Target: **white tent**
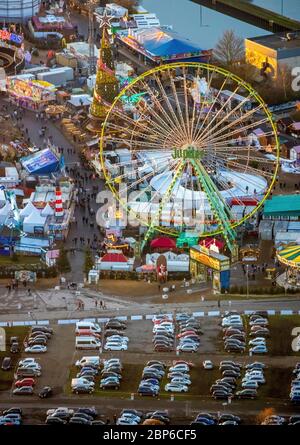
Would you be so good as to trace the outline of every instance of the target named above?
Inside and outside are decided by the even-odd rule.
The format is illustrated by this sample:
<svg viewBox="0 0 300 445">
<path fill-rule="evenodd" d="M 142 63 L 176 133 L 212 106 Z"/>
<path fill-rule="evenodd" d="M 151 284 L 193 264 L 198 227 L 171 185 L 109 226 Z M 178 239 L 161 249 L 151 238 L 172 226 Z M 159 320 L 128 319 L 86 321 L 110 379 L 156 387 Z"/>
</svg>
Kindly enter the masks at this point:
<svg viewBox="0 0 300 445">
<path fill-rule="evenodd" d="M 0 209 L 0 224 L 4 224 L 7 219 L 8 216 L 11 211 L 11 204 L 7 201 L 5 205 Z"/>
<path fill-rule="evenodd" d="M 47 204 L 41 212 L 41 216 L 45 217 L 49 216 L 53 216 L 55 213 L 54 209 L 51 207 L 49 203 L 47 203 Z"/>
<path fill-rule="evenodd" d="M 0 189 L 0 203 L 1 207 L 5 205 L 6 203 L 6 196 L 4 190 Z"/>
<path fill-rule="evenodd" d="M 40 230 L 44 229 L 45 224 L 46 220 L 46 217 L 42 217 L 39 213 L 37 209 L 36 210 L 36 211 L 31 213 L 29 216 L 26 216 L 23 222 L 23 230 L 24 232 L 34 234 L 37 228 Z"/>
<path fill-rule="evenodd" d="M 32 214 L 30 213 L 36 212 L 37 210 L 36 208 L 30 200 L 25 207 L 20 211 L 20 217 L 23 219 L 28 216 Z"/>
</svg>

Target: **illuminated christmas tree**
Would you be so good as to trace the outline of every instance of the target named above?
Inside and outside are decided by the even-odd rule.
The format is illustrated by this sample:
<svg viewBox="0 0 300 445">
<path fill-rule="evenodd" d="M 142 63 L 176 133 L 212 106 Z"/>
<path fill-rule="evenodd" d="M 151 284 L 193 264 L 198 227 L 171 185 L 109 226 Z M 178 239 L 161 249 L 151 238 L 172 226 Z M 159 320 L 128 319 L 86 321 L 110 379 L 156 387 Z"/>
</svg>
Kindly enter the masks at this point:
<svg viewBox="0 0 300 445">
<path fill-rule="evenodd" d="M 90 115 L 96 127 L 96 131 L 100 131 L 101 124 L 104 120 L 111 104 L 118 93 L 118 81 L 116 77 L 112 50 L 108 33 L 108 27 L 109 21 L 104 19 L 110 19 L 106 16 L 104 16 L 103 21 L 104 21 L 102 36 L 100 52 L 97 68 L 96 80 L 95 84 L 93 100 L 90 110 Z"/>
</svg>

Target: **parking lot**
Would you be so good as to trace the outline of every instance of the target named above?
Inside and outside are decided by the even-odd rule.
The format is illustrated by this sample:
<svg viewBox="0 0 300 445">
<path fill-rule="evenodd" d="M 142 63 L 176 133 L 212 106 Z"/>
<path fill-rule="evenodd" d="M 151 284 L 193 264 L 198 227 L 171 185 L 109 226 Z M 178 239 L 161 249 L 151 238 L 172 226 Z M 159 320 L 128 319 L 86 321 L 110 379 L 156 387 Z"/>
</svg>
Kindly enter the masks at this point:
<svg viewBox="0 0 300 445">
<path fill-rule="evenodd" d="M 190 373 L 191 382 L 187 393 L 174 393 L 175 400 L 184 402 L 188 401 L 211 402 L 220 405 L 220 401 L 211 400 L 210 388 L 220 376 L 219 363 L 223 360 L 235 360 L 244 366 L 248 363 L 259 361 L 265 363 L 268 367 L 265 372 L 266 383 L 259 388 L 257 400 L 232 401 L 234 405 L 238 403 L 253 410 L 262 403 L 281 403 L 288 406 L 291 377 L 293 369 L 299 358 L 299 353 L 294 353 L 289 346 L 291 338 L 291 328 L 299 322 L 298 317 L 270 317 L 270 336 L 267 340 L 268 354 L 249 356 L 248 348 L 244 353 L 225 353 L 222 337 L 221 319 L 216 317 L 201 317 L 200 322 L 203 333 L 200 337 L 199 349 L 194 353 L 183 352 L 176 354 L 176 348 L 180 340 L 176 338 L 171 352 L 155 352 L 153 348 L 153 324 L 151 320 L 138 320 L 125 322 L 127 326 L 123 333 L 128 337 L 128 349 L 124 351 L 105 351 L 103 347 L 100 355 L 101 359 L 119 358 L 123 365 L 122 380 L 118 391 L 100 389 L 100 375 L 95 380 L 95 392 L 91 395 L 77 395 L 72 394 L 70 382 L 79 371 L 74 365 L 77 360 L 84 356 L 97 356 L 97 350 L 75 350 L 75 325 L 52 325 L 54 333 L 48 344 L 48 351 L 43 354 L 35 354 L 34 358 L 42 366 L 42 375 L 37 378 L 37 383 L 32 398 L 36 399 L 39 391 L 45 386 L 51 386 L 53 390 L 53 400 L 67 398 L 71 401 L 80 399 L 92 402 L 103 397 L 126 400 L 130 400 L 133 396 L 136 401 L 149 400 L 137 394 L 143 371 L 148 361 L 153 360 L 163 361 L 168 368 L 177 360 L 185 360 L 193 363 Z M 171 400 L 171 394 L 165 391 L 165 385 L 170 382 L 165 374 L 160 383 L 160 390 L 157 398 L 151 403 L 165 400 L 166 402 Z M 15 402 L 28 400 L 28 396 L 18 396 L 12 395 L 13 379 L 10 388 L 8 384 L 6 395 Z M 215 369 L 207 370 L 203 368 L 203 360 L 212 360 Z M 278 341 L 279 334 L 281 336 L 280 349 L 274 349 L 272 341 Z M 33 354 L 22 352 L 21 357 L 33 357 Z M 2 401 L 5 394 L 5 387 L 0 395 Z M 241 390 L 241 381 L 235 390 Z M 249 335 L 249 327 L 247 326 L 247 342 Z M 102 348 L 105 343 L 102 334 Z M 178 325 L 174 332 L 178 335 Z M 286 355 L 281 354 L 282 350 Z"/>
</svg>

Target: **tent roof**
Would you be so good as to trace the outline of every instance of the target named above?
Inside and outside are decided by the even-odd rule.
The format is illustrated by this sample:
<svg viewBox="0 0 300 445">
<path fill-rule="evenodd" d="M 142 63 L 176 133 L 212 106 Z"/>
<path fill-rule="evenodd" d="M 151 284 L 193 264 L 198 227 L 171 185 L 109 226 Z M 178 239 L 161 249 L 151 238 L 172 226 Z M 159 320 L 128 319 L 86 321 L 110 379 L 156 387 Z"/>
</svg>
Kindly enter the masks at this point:
<svg viewBox="0 0 300 445">
<path fill-rule="evenodd" d="M 294 194 L 292 195 L 277 195 L 266 201 L 264 205 L 264 212 L 263 212 L 265 216 L 274 216 L 287 215 L 287 214 L 291 216 L 296 215 L 294 216 L 300 215 L 300 195 Z"/>
<path fill-rule="evenodd" d="M 28 201 L 28 202 L 24 208 L 20 211 L 20 216 L 23 217 L 29 216 L 31 213 L 36 211 L 37 210 L 36 208 L 31 201 Z"/>
<path fill-rule="evenodd" d="M 142 29 L 134 33 L 134 37 L 144 48 L 147 51 L 153 55 L 158 57 L 169 56 L 177 54 L 196 53 L 202 52 L 202 49 L 196 44 L 190 41 L 176 33 L 172 32 L 166 32 L 159 28 L 151 28 L 149 29 Z"/>
<path fill-rule="evenodd" d="M 11 210 L 11 206 L 9 202 L 7 201 L 3 207 L 1 208 L 0 209 L 0 215 L 8 215 L 8 214 Z"/>
<path fill-rule="evenodd" d="M 48 216 L 52 216 L 56 213 L 55 212 L 52 207 L 51 207 L 49 203 L 47 203 L 47 204 L 41 212 L 41 216 L 45 217 Z"/>
<path fill-rule="evenodd" d="M 101 263 L 105 262 L 118 263 L 122 262 L 123 263 L 128 262 L 127 258 L 125 257 L 123 253 L 106 253 L 101 259 Z"/>
<path fill-rule="evenodd" d="M 42 217 L 38 211 L 37 209 L 36 212 L 32 212 L 29 216 L 26 216 L 24 220 L 24 224 L 39 224 L 44 225 L 46 220 L 46 217 Z"/>
<path fill-rule="evenodd" d="M 160 237 L 151 241 L 151 245 L 150 243 L 151 248 L 171 248 L 176 248 L 176 241 L 171 238 L 167 237 Z"/>
<path fill-rule="evenodd" d="M 295 265 L 300 266 L 300 245 L 295 245 L 291 246 L 288 246 L 277 252 L 278 258 L 287 264 Z"/>
</svg>

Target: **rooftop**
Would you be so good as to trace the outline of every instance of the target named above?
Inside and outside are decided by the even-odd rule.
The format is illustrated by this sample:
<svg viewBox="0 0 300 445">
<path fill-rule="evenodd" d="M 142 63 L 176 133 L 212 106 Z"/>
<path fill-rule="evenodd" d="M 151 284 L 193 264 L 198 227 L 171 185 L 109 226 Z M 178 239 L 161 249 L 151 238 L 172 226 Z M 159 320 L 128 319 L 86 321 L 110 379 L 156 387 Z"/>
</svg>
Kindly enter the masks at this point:
<svg viewBox="0 0 300 445">
<path fill-rule="evenodd" d="M 264 216 L 278 216 L 282 215 L 299 216 L 300 214 L 300 195 L 296 194 L 291 195 L 280 195 L 274 196 L 270 199 L 266 200 L 264 207 Z"/>
<path fill-rule="evenodd" d="M 279 33 L 260 36 L 246 39 L 247 40 L 261 45 L 277 51 L 285 50 L 294 49 L 300 48 L 300 33 L 287 33 Z M 291 34 L 297 37 L 290 40 L 289 41 L 286 34 Z"/>
</svg>

